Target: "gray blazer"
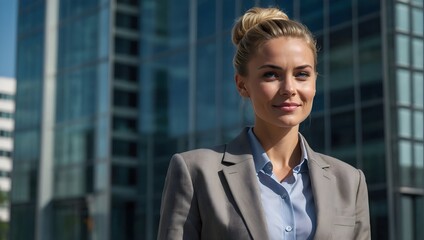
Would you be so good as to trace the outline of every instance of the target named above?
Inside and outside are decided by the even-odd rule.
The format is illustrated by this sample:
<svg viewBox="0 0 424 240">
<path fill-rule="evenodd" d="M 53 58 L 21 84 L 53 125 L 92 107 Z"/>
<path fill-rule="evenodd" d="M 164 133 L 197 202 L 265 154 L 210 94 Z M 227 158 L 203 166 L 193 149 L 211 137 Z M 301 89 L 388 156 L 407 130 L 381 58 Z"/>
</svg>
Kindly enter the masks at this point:
<svg viewBox="0 0 424 240">
<path fill-rule="evenodd" d="M 247 128 L 240 135 L 228 144 L 208 149 L 198 149 L 175 155 L 171 159 L 165 183 L 162 199 L 161 212 L 158 234 L 158 239 L 256 239 L 260 240 L 268 239 L 267 226 L 261 203 L 259 187 L 247 134 Z M 314 239 L 344 239 L 370 239 L 370 226 L 367 188 L 364 175 L 361 171 L 337 159 L 314 152 L 305 141 L 306 150 L 309 158 L 308 164 L 316 209 L 317 225 Z"/>
</svg>

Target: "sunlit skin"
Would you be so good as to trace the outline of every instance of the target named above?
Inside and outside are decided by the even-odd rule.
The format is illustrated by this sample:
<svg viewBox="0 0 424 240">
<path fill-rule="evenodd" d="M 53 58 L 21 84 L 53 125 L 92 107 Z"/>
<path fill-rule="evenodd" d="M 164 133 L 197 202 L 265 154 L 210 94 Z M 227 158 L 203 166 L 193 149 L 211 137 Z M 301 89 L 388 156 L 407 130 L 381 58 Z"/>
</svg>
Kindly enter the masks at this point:
<svg viewBox="0 0 424 240">
<path fill-rule="evenodd" d="M 298 134 L 299 124 L 307 118 L 311 111 L 316 89 L 316 74 L 313 51 L 302 38 L 281 37 L 268 41 L 260 47 L 255 55 L 249 61 L 247 67 L 248 71 L 247 76 L 236 75 L 235 79 L 239 93 L 245 97 L 250 98 L 255 114 L 254 132 L 273 164 L 273 171 L 279 180 L 282 180 L 291 174 L 294 167 L 300 163 L 301 153 Z"/>
</svg>

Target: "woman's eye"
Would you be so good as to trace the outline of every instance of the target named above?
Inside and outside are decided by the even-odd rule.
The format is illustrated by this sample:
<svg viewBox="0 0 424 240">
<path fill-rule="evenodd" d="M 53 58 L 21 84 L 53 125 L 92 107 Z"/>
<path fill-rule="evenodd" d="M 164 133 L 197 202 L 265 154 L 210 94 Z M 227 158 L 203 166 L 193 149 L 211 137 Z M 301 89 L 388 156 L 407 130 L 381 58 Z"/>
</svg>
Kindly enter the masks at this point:
<svg viewBox="0 0 424 240">
<path fill-rule="evenodd" d="M 273 72 L 267 72 L 263 74 L 263 78 L 264 77 L 268 79 L 275 79 L 279 78 L 279 75 L 277 73 Z"/>
<path fill-rule="evenodd" d="M 300 72 L 296 74 L 296 77 L 305 78 L 309 77 L 310 76 L 309 72 Z"/>
</svg>

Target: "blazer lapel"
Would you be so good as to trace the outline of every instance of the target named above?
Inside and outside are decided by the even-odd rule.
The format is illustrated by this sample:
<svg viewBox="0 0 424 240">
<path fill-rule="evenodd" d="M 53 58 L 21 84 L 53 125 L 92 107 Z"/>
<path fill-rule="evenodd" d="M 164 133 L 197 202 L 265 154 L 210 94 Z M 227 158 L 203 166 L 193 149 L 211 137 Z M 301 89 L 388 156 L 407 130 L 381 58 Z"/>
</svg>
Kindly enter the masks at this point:
<svg viewBox="0 0 424 240">
<path fill-rule="evenodd" d="M 246 128 L 238 137 L 227 145 L 226 151 L 223 160 L 223 172 L 229 186 L 231 193 L 249 231 L 253 239 L 268 239 L 266 220 L 262 208 L 262 204 L 260 198 L 260 192 L 256 176 L 253 158 L 247 136 Z"/>
<path fill-rule="evenodd" d="M 308 156 L 308 165 L 309 169 L 310 179 L 312 186 L 313 193 L 315 204 L 317 221 L 317 225 L 314 239 L 330 239 L 330 236 L 333 223 L 334 213 L 334 208 L 332 194 L 334 194 L 331 189 L 336 189 L 331 185 L 334 185 L 334 176 L 329 172 L 326 169 L 330 167 L 324 160 L 309 147 L 304 139 L 306 149 Z"/>
</svg>

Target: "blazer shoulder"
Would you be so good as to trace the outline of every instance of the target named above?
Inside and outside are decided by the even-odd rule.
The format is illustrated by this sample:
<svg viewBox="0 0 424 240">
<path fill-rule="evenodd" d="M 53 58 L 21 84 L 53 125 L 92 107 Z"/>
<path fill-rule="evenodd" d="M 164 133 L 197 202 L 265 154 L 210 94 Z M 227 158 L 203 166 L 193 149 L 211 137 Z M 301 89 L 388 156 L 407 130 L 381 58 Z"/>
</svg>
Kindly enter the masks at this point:
<svg viewBox="0 0 424 240">
<path fill-rule="evenodd" d="M 226 146 L 225 144 L 221 145 L 220 145 L 208 148 L 203 148 L 195 149 L 179 153 L 174 154 L 174 155 L 171 160 L 172 161 L 176 158 L 178 158 L 183 161 L 184 161 L 186 165 L 190 168 L 190 167 L 210 165 L 220 165 L 224 155 Z"/>
<path fill-rule="evenodd" d="M 343 161 L 334 157 L 326 155 L 321 153 L 317 153 L 318 156 L 325 162 L 329 165 L 328 171 L 332 172 L 338 179 L 344 179 L 348 178 L 353 179 L 356 181 L 362 178 L 363 174 L 361 170 Z"/>
</svg>

